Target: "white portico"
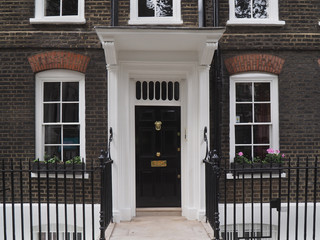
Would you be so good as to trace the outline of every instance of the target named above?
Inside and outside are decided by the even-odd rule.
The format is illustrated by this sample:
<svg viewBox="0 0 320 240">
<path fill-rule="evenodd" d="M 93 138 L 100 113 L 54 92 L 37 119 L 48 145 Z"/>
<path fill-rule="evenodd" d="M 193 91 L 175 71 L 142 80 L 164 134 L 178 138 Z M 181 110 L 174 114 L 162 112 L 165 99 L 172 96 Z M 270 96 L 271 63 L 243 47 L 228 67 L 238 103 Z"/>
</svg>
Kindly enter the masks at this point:
<svg viewBox="0 0 320 240">
<path fill-rule="evenodd" d="M 96 31 L 104 49 L 108 73 L 108 126 L 113 128 L 114 140 L 111 144 L 111 153 L 114 161 L 113 168 L 113 212 L 115 221 L 130 220 L 136 213 L 135 138 L 135 106 L 141 105 L 146 106 L 180 106 L 181 110 L 181 203 L 182 215 L 189 219 L 203 219 L 205 212 L 204 166 L 202 160 L 205 154 L 205 144 L 203 140 L 203 130 L 205 126 L 209 126 L 209 71 L 214 52 L 217 48 L 218 42 L 224 31 L 222 28 L 197 28 L 193 29 L 187 28 L 130 28 L 96 27 Z M 180 96 L 179 101 L 171 101 L 167 100 L 157 101 L 153 100 L 137 101 L 135 85 L 136 81 L 154 81 L 168 80 L 180 83 Z"/>
</svg>

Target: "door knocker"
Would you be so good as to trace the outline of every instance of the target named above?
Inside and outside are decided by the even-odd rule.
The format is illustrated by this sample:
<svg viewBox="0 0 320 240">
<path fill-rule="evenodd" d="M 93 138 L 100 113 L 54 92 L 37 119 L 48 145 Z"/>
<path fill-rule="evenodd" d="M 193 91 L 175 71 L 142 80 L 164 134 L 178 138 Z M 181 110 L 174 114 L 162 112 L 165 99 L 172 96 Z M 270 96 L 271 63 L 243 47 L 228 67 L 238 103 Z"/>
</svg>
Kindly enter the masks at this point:
<svg viewBox="0 0 320 240">
<path fill-rule="evenodd" d="M 162 122 L 161 121 L 157 121 L 153 124 L 155 124 L 155 129 L 156 131 L 160 131 L 161 129 Z"/>
</svg>

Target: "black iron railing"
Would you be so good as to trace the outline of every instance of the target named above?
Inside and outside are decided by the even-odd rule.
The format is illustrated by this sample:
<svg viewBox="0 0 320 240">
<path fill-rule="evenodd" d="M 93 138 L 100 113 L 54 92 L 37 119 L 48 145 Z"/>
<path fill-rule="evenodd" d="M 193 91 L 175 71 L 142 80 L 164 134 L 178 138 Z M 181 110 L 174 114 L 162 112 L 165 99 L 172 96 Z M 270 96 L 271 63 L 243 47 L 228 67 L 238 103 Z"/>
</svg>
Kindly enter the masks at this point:
<svg viewBox="0 0 320 240">
<path fill-rule="evenodd" d="M 208 151 L 208 153 L 204 161 L 206 166 L 206 213 L 207 219 L 214 231 L 215 239 L 223 239 L 227 240 L 246 239 L 299 240 L 320 239 L 320 229 L 316 227 L 320 225 L 320 187 L 319 162 L 317 157 L 313 158 L 300 158 L 294 159 L 288 158 L 281 164 L 264 166 L 262 163 L 257 165 L 253 164 L 234 166 L 230 166 L 227 158 L 221 166 L 221 159 L 213 152 Z"/>
<path fill-rule="evenodd" d="M 99 158 L 100 162 L 101 174 L 101 186 L 105 186 L 101 189 L 101 200 L 100 223 L 100 240 L 104 240 L 105 238 L 105 231 L 109 224 L 112 220 L 113 215 L 112 212 L 112 165 L 113 161 L 111 158 L 111 150 L 110 145 L 113 140 L 113 131 L 111 127 L 110 129 L 110 133 L 107 152 L 101 151 L 101 154 Z"/>
<path fill-rule="evenodd" d="M 87 161 L 90 163 L 74 164 L 56 164 L 42 166 L 39 162 L 7 161 L 3 159 L 0 163 L 0 239 L 7 240 L 31 240 L 36 239 L 47 240 L 51 239 L 62 240 L 72 239 L 76 240 L 97 239 L 100 235 L 100 239 L 104 239 L 104 232 L 108 225 L 112 220 L 112 209 L 111 166 L 110 147 L 106 154 L 102 151 L 100 158 L 100 166 L 94 163 L 98 161 Z"/>
</svg>

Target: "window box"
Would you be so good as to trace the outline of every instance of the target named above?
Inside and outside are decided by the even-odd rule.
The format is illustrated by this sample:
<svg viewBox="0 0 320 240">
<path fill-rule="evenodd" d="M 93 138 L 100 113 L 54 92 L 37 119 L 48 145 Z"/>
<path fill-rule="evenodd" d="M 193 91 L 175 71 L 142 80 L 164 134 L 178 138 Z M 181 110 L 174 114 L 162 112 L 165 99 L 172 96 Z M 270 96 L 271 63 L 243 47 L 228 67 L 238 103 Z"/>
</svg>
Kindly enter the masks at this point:
<svg viewBox="0 0 320 240">
<path fill-rule="evenodd" d="M 68 174 L 75 172 L 78 174 L 83 170 L 87 169 L 84 163 L 80 164 L 74 164 L 54 163 L 45 163 L 44 161 L 40 161 L 38 162 L 33 162 L 31 166 L 31 171 L 34 173 L 42 172 L 40 173 L 48 172 L 51 174 L 56 172 L 60 174 L 65 172 Z"/>
<path fill-rule="evenodd" d="M 248 173 L 246 174 L 253 173 L 279 173 L 279 168 L 281 173 L 284 171 L 281 169 L 282 165 L 281 163 L 262 163 L 264 164 L 258 163 L 238 163 L 232 162 L 230 167 L 231 173 Z"/>
</svg>

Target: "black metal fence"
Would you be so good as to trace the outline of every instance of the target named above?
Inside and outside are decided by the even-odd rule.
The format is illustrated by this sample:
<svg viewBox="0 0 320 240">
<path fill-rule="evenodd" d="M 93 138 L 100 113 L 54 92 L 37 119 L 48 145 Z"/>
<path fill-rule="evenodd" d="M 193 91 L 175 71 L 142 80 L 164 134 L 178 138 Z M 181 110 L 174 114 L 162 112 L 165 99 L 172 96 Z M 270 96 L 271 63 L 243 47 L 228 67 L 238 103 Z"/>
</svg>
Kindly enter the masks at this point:
<svg viewBox="0 0 320 240">
<path fill-rule="evenodd" d="M 252 164 L 235 167 L 230 167 L 226 160 L 221 167 L 221 160 L 215 152 L 208 153 L 204 161 L 206 166 L 206 216 L 215 233 L 215 239 L 235 240 L 236 239 L 294 239 L 299 240 L 320 239 L 320 231 L 319 227 L 320 221 L 320 186 L 319 163 L 317 157 L 313 158 L 302 158 L 292 159 L 288 158 L 283 164 L 265 167 L 262 163 L 257 165 Z"/>
<path fill-rule="evenodd" d="M 95 166 L 93 161 L 89 164 L 42 164 L 39 162 L 8 161 L 2 160 L 0 174 L 0 239 L 7 240 L 22 240 L 26 239 L 39 240 L 74 240 L 97 239 L 100 235 L 100 239 L 104 239 L 104 234 L 105 230 L 112 219 L 112 210 L 111 167 L 112 161 L 109 154 L 102 152 L 99 158 L 100 162 L 100 166 Z"/>
</svg>

